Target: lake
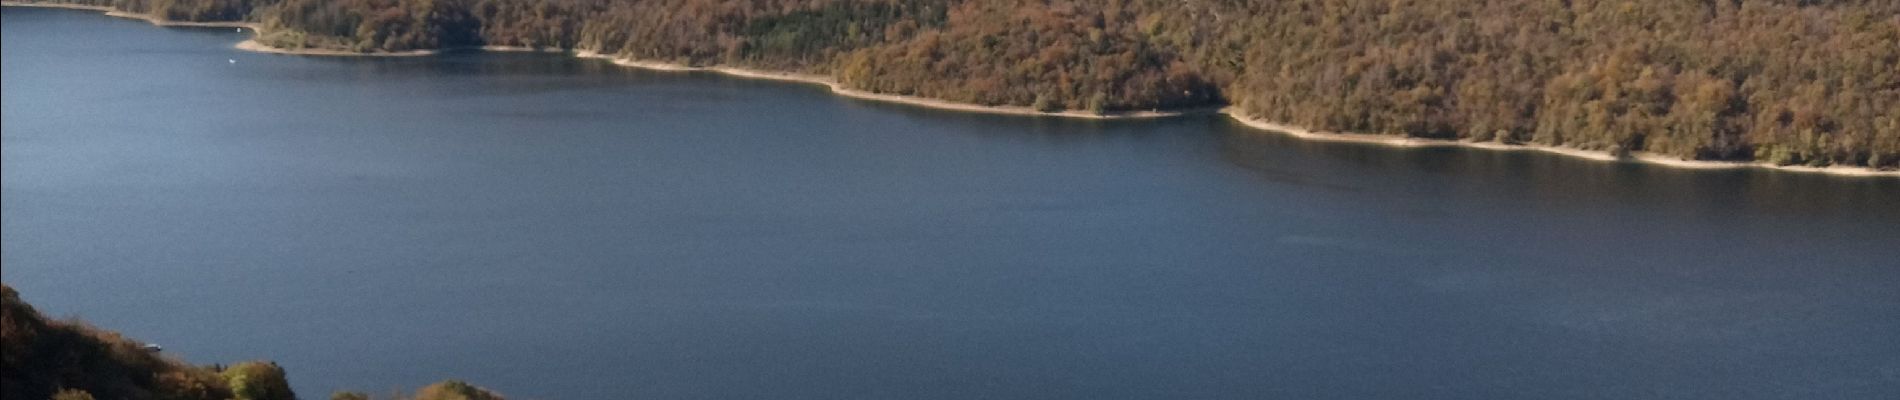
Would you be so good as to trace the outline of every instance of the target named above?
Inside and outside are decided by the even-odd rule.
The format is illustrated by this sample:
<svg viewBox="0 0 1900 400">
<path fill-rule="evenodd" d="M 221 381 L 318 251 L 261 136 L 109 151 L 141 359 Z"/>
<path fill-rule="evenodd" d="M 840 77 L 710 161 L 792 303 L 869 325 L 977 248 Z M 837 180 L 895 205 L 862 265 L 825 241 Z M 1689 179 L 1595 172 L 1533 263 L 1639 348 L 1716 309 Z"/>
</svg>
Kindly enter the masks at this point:
<svg viewBox="0 0 1900 400">
<path fill-rule="evenodd" d="M 1145 121 L 1089 121 L 960 113 L 842 98 L 819 86 L 634 69 L 556 55 L 467 53 L 415 58 L 320 58 L 249 53 L 230 48 L 248 35 L 231 29 L 167 28 L 86 12 L 8 7 L 3 14 L 3 278 L 43 311 L 121 331 L 199 364 L 274 359 L 306 399 L 347 388 L 378 393 L 458 377 L 521 399 L 966 399 L 970 398 L 1397 399 L 1538 398 L 1893 399 L 1900 389 L 1900 179 L 1843 177 L 1765 170 L 1687 170 L 1586 160 L 1539 153 L 1312 142 L 1247 128 L 1216 115 Z"/>
</svg>

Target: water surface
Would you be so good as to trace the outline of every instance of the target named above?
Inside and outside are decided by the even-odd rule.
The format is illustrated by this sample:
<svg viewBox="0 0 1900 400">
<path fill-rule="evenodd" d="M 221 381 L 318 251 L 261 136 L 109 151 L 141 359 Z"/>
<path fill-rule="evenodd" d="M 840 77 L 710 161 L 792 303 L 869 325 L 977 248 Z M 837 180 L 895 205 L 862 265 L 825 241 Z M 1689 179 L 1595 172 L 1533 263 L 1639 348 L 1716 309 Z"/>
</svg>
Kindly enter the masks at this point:
<svg viewBox="0 0 1900 400">
<path fill-rule="evenodd" d="M 1246 129 L 1216 116 L 1118 123 L 978 115 L 843 99 L 815 86 L 619 68 L 603 62 L 533 54 L 460 54 L 422 58 L 311 58 L 231 50 L 244 35 L 230 30 L 165 28 L 73 10 L 4 9 L 4 241 L 5 280 L 43 310 L 123 331 L 201 364 L 270 358 L 287 367 L 300 394 L 317 399 L 341 388 L 381 392 L 459 377 L 520 398 L 601 399 L 1080 398 L 1546 398 L 1893 399 L 1900 391 L 1900 181 L 1764 171 L 1693 171 L 1597 162 L 1533 153 L 1315 143 Z"/>
</svg>

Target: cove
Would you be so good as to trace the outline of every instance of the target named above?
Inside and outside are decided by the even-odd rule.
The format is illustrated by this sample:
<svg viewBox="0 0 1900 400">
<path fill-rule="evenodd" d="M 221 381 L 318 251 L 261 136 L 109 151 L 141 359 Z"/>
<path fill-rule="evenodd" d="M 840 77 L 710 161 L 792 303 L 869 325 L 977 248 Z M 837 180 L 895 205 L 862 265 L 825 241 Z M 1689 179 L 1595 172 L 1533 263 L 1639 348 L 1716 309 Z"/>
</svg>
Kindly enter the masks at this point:
<svg viewBox="0 0 1900 400">
<path fill-rule="evenodd" d="M 307 398 L 346 388 L 374 392 L 458 377 L 522 398 L 1882 398 L 1899 388 L 1900 261 L 1900 180 L 1833 177 L 1766 170 L 1684 170 L 1516 152 L 1312 142 L 1250 130 L 1218 115 L 1147 121 L 1087 121 L 969 114 L 853 100 L 814 86 L 640 70 L 555 55 L 471 53 L 397 59 L 289 57 L 232 50 L 246 35 L 226 29 L 161 28 L 86 12 L 5 8 L 0 135 L 0 253 L 6 281 L 51 315 L 74 315 L 155 342 L 196 363 L 276 359 Z"/>
</svg>

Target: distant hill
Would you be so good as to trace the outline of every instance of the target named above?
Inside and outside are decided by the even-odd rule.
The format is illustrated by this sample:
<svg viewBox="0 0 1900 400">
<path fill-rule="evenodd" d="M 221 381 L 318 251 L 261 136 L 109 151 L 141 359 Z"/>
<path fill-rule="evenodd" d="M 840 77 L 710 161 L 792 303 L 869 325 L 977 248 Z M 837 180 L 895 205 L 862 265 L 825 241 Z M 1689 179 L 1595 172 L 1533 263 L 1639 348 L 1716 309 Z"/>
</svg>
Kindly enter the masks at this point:
<svg viewBox="0 0 1900 400">
<path fill-rule="evenodd" d="M 79 322 L 48 319 L 22 300 L 12 287 L 0 284 L 0 397 L 7 399 L 43 399 L 76 400 L 86 399 L 241 400 L 295 400 L 282 368 L 271 362 L 246 362 L 225 367 L 219 366 L 201 367 L 163 356 L 117 333 L 92 327 Z M 445 381 L 420 389 L 413 398 L 419 400 L 498 400 L 502 397 L 486 390 L 457 381 Z M 332 396 L 338 399 L 368 399 L 361 393 L 341 392 Z"/>
<path fill-rule="evenodd" d="M 870 0 L 71 0 L 183 20 L 250 20 L 265 27 L 259 41 L 273 46 L 371 52 L 491 45 L 587 50 L 630 58 L 700 65 L 729 65 L 830 75 L 849 88 L 980 104 L 1107 112 L 1230 104 L 1249 116 L 1317 130 L 1549 145 L 1619 153 L 1642 151 L 1690 159 L 1761 161 L 1784 165 L 1900 167 L 1900 1 L 1882 0 Z"/>
</svg>

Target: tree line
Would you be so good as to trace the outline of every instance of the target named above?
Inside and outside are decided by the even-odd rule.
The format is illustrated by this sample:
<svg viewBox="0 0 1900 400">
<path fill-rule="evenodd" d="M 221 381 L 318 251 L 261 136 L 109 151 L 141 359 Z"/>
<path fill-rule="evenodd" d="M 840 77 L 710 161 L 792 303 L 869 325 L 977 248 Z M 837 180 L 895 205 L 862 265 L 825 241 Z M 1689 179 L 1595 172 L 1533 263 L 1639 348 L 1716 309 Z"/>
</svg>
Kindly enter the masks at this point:
<svg viewBox="0 0 1900 400">
<path fill-rule="evenodd" d="M 701 65 L 729 65 L 828 74 L 850 88 L 984 104 L 1102 112 L 1232 105 L 1249 116 L 1322 130 L 1565 146 L 1619 153 L 1641 151 L 1705 160 L 1755 160 L 1786 164 L 1900 167 L 1900 2 L 1885 0 L 903 0 L 76 0 L 183 20 L 251 20 L 265 24 L 267 44 L 370 52 L 489 45 L 587 50 L 627 57 Z"/>
</svg>

